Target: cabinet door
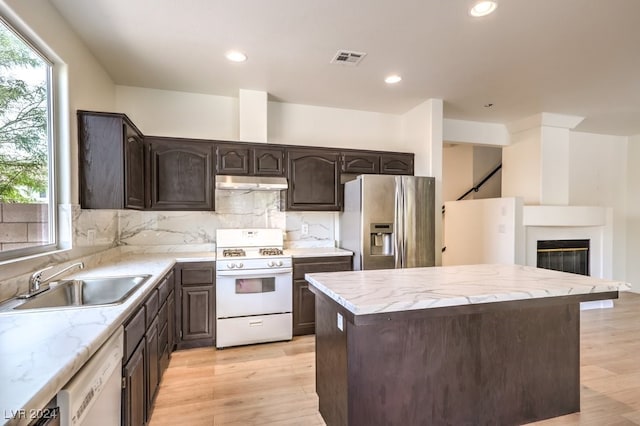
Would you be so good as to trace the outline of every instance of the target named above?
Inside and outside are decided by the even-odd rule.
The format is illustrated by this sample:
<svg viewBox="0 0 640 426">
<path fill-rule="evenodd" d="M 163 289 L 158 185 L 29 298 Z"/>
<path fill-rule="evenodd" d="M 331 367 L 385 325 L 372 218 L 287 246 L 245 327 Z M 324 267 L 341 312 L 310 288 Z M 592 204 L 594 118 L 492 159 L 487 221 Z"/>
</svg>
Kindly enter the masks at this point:
<svg viewBox="0 0 640 426">
<path fill-rule="evenodd" d="M 341 194 L 339 156 L 338 152 L 308 149 L 287 151 L 287 171 L 289 183 L 289 188 L 286 192 L 286 206 L 288 210 L 331 211 L 341 210 Z"/>
<path fill-rule="evenodd" d="M 146 379 L 146 417 L 147 423 L 150 419 L 154 401 L 156 396 L 159 385 L 159 360 L 160 356 L 159 345 L 159 338 L 158 321 L 157 316 L 148 328 L 145 336 L 146 346 L 146 361 L 145 365 Z"/>
<path fill-rule="evenodd" d="M 217 174 L 226 175 L 249 175 L 251 170 L 251 150 L 245 145 L 219 144 L 216 149 L 217 163 Z"/>
<path fill-rule="evenodd" d="M 176 326 L 175 315 L 176 317 L 175 300 L 175 292 L 171 291 L 168 297 L 167 302 L 167 311 L 168 309 L 167 317 L 168 339 L 168 352 L 169 358 L 175 347 L 175 340 L 176 332 L 175 330 Z"/>
<path fill-rule="evenodd" d="M 308 288 L 309 284 L 304 278 L 305 273 L 324 272 L 348 271 L 352 270 L 352 256 L 333 256 L 329 257 L 305 258 L 293 258 L 293 335 L 313 334 L 315 331 L 315 296 Z"/>
<path fill-rule="evenodd" d="M 213 154 L 212 145 L 207 143 L 191 143 L 178 140 L 157 140 L 149 140 L 151 171 L 151 197 L 150 208 L 156 210 L 214 210 L 214 191 Z"/>
<path fill-rule="evenodd" d="M 186 286 L 182 288 L 182 327 L 181 340 L 186 342 L 205 339 L 212 341 L 214 336 L 214 326 L 213 285 L 205 285 L 203 286 Z"/>
<path fill-rule="evenodd" d="M 123 372 L 124 386 L 122 396 L 122 424 L 125 426 L 145 426 L 146 397 L 145 365 L 146 349 L 146 343 L 144 337 L 129 360 L 123 367 Z"/>
<path fill-rule="evenodd" d="M 414 154 L 390 153 L 383 153 L 381 156 L 381 167 L 380 174 L 414 175 Z"/>
<path fill-rule="evenodd" d="M 146 172 L 143 136 L 128 118 L 123 114 L 85 111 L 78 111 L 78 140 L 80 196 L 80 207 L 90 209 L 120 209 L 124 208 L 143 209 L 145 205 Z"/>
<path fill-rule="evenodd" d="M 130 124 L 125 121 L 124 127 L 125 153 L 124 159 L 125 165 L 125 174 L 124 178 L 125 190 L 125 208 L 136 209 L 141 210 L 145 208 L 145 148 L 142 137 Z"/>
<path fill-rule="evenodd" d="M 80 204 L 83 209 L 122 209 L 124 205 L 124 175 L 123 160 L 125 156 L 123 152 L 123 121 L 121 115 L 96 113 L 84 111 L 78 111 L 78 141 L 80 197 Z"/>
<path fill-rule="evenodd" d="M 184 262 L 177 265 L 176 270 L 175 316 L 176 320 L 176 349 L 183 349 L 213 345 L 215 337 L 215 262 Z"/>
<path fill-rule="evenodd" d="M 315 295 L 310 291 L 308 282 L 303 279 L 298 279 L 293 281 L 293 293 L 294 297 L 293 304 L 293 335 L 313 334 L 315 331 Z"/>
<path fill-rule="evenodd" d="M 380 170 L 380 154 L 356 153 L 344 153 L 342 161 L 342 171 L 346 173 L 369 174 L 378 174 Z"/>
<path fill-rule="evenodd" d="M 257 176 L 284 176 L 284 149 L 276 148 L 267 148 L 257 147 L 252 150 L 253 154 L 252 169 L 253 174 Z"/>
</svg>

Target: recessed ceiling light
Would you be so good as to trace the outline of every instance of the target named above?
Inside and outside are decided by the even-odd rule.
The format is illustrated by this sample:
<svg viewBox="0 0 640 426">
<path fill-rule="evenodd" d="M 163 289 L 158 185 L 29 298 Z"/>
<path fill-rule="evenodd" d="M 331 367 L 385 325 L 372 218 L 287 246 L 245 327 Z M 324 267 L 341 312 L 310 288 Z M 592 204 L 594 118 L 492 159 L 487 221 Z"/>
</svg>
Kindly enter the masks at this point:
<svg viewBox="0 0 640 426">
<path fill-rule="evenodd" d="M 476 1 L 469 11 L 469 14 L 474 17 L 482 17 L 490 14 L 496 10 L 497 6 L 497 1 L 493 0 L 479 0 L 481 1 Z"/>
<path fill-rule="evenodd" d="M 384 81 L 388 84 L 394 84 L 400 82 L 402 79 L 402 77 L 394 74 L 394 75 L 387 76 Z"/>
<path fill-rule="evenodd" d="M 247 60 L 247 55 L 239 51 L 228 51 L 225 56 L 228 60 L 234 62 L 243 62 Z"/>
</svg>

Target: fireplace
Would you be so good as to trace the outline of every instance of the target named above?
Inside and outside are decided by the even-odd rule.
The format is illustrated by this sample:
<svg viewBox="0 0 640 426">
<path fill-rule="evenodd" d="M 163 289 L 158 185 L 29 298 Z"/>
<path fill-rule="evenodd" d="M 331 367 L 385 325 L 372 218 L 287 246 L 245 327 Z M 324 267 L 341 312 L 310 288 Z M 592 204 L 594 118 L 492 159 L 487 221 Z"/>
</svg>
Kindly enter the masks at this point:
<svg viewBox="0 0 640 426">
<path fill-rule="evenodd" d="M 537 240 L 537 267 L 571 273 L 590 276 L 589 261 L 589 255 L 590 239 L 569 239 L 565 240 Z"/>
</svg>

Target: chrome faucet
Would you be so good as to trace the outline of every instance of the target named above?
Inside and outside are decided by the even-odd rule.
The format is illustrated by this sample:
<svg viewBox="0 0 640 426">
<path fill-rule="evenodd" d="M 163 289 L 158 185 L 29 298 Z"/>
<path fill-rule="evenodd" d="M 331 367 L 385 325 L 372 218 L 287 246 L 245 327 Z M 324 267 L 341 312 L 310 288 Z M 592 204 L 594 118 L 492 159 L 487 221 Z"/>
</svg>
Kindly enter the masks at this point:
<svg viewBox="0 0 640 426">
<path fill-rule="evenodd" d="M 84 269 L 84 262 L 77 262 L 61 270 L 45 279 L 42 279 L 42 274 L 47 271 L 53 268 L 53 266 L 49 266 L 37 271 L 32 274 L 29 280 L 29 292 L 19 297 L 28 298 L 36 295 L 48 289 L 41 286 L 49 282 L 55 278 L 63 274 L 76 267 L 80 269 Z"/>
</svg>

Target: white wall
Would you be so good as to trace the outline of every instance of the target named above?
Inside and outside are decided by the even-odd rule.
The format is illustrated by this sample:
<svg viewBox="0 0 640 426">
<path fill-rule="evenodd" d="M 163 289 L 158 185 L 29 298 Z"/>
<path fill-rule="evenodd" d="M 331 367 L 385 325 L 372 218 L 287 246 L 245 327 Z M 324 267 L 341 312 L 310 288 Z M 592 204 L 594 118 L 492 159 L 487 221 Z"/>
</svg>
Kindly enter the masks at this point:
<svg viewBox="0 0 640 426">
<path fill-rule="evenodd" d="M 268 141 L 272 143 L 329 147 L 397 151 L 403 151 L 409 148 L 401 144 L 401 131 L 402 117 L 398 115 L 336 108 L 276 102 L 268 102 Z"/>
<path fill-rule="evenodd" d="M 306 105 L 276 102 L 270 101 L 267 106 L 267 139 L 269 143 L 363 149 L 393 150 L 398 151 L 405 149 L 401 144 L 401 116 L 381 113 Z M 238 98 L 124 86 L 117 86 L 116 110 L 127 114 L 143 133 L 158 136 L 188 137 L 193 138 L 231 140 L 239 140 L 239 107 Z"/>
<path fill-rule="evenodd" d="M 467 143 L 475 145 L 504 146 L 509 145 L 510 141 L 510 136 L 506 126 L 500 123 L 480 122 L 464 120 L 448 119 L 443 119 L 443 139 L 449 142 L 456 142 Z"/>
<path fill-rule="evenodd" d="M 627 231 L 626 227 L 627 207 L 627 158 L 628 138 L 624 137 L 576 132 L 571 132 L 570 136 L 569 173 L 570 189 L 569 196 L 571 205 L 578 205 L 609 207 L 613 208 L 613 278 L 624 280 L 626 275 L 626 241 Z"/>
<path fill-rule="evenodd" d="M 238 98 L 135 87 L 123 86 L 116 86 L 116 111 L 126 113 L 136 125 L 144 134 L 158 136 L 194 138 L 226 140 L 238 140 L 239 131 L 238 116 Z"/>
<path fill-rule="evenodd" d="M 502 149 L 488 146 L 474 146 L 473 153 L 473 185 L 477 184 L 497 167 L 502 162 Z M 487 181 L 477 192 L 472 194 L 474 199 L 493 198 L 497 198 L 501 197 L 501 169 Z"/>
<path fill-rule="evenodd" d="M 477 146 L 466 144 L 446 144 L 443 150 L 443 201 L 454 201 L 478 183 L 499 165 L 502 157 L 501 148 L 486 146 Z M 499 171 L 476 192 L 472 192 L 465 199 L 499 198 L 501 194 L 501 172 Z"/>
<path fill-rule="evenodd" d="M 521 198 L 496 198 L 492 199 L 455 201 L 445 203 L 446 213 L 444 223 L 444 239 L 446 250 L 442 256 L 442 265 L 483 264 L 524 264 L 524 228 L 522 224 L 522 212 L 523 206 Z"/>
<path fill-rule="evenodd" d="M 444 146 L 443 151 L 442 197 L 444 202 L 450 201 L 454 201 L 473 186 L 473 164 L 474 146 L 465 144 L 457 144 L 451 145 L 449 144 Z"/>
<path fill-rule="evenodd" d="M 540 150 L 540 182 L 539 203 L 545 205 L 566 205 L 570 204 L 569 195 L 570 182 L 569 181 L 570 159 L 569 153 L 570 139 L 570 130 L 563 128 L 544 126 L 539 130 L 541 131 Z"/>
<path fill-rule="evenodd" d="M 502 195 L 505 197 L 522 197 L 525 204 L 539 204 L 540 200 L 540 188 L 541 172 L 540 165 L 541 161 L 540 144 L 540 129 L 535 128 L 512 135 L 512 144 L 503 148 L 502 155 L 503 166 L 502 171 Z"/>
<path fill-rule="evenodd" d="M 640 134 L 629 138 L 628 142 L 627 159 L 627 181 L 626 196 L 627 204 L 626 229 L 627 233 L 626 246 L 626 280 L 632 284 L 633 291 L 640 292 L 640 263 L 636 260 L 640 258 Z"/>
</svg>

